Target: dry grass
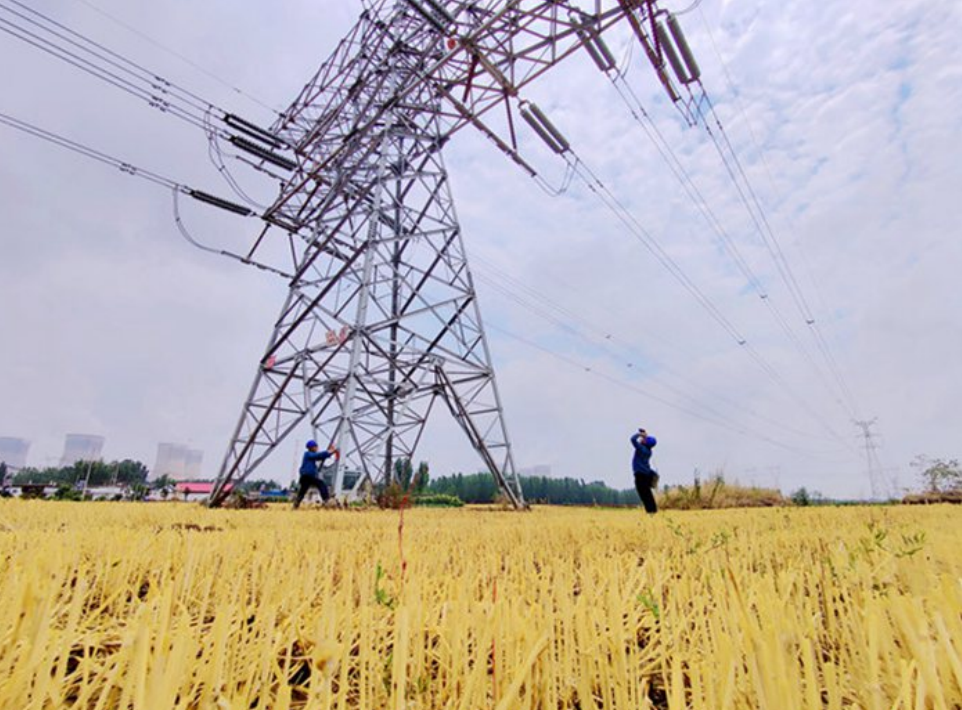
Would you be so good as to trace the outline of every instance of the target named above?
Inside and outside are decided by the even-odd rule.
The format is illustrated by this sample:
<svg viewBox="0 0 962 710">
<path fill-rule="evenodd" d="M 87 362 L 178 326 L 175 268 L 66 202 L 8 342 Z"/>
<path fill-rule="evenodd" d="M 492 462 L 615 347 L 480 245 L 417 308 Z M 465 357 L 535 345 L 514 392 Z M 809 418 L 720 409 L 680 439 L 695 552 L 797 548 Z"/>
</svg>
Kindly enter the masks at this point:
<svg viewBox="0 0 962 710">
<path fill-rule="evenodd" d="M 541 508 L 527 514 L 478 509 L 404 511 L 402 540 L 397 511 L 210 511 L 184 504 L 89 504 L 0 500 L 0 708 L 15 710 L 53 708 L 271 708 L 496 708 L 694 708 L 949 710 L 962 706 L 962 520 L 951 507 L 742 510 L 662 514 L 648 519 L 637 511 Z"/>
<path fill-rule="evenodd" d="M 771 507 L 791 505 L 791 501 L 785 498 L 779 490 L 752 486 L 743 486 L 736 483 L 727 483 L 722 477 L 716 476 L 703 483 L 695 482 L 690 486 L 678 485 L 661 491 L 658 496 L 658 504 L 663 509 L 686 510 L 702 510 L 749 507 Z"/>
</svg>

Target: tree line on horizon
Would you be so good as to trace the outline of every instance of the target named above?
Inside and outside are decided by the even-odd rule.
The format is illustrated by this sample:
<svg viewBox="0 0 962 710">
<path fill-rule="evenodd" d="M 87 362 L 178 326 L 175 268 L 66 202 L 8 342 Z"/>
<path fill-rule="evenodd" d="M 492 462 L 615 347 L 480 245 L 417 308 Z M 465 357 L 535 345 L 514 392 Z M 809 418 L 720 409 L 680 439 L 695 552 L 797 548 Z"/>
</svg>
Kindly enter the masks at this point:
<svg viewBox="0 0 962 710">
<path fill-rule="evenodd" d="M 531 503 L 562 505 L 610 505 L 615 506 L 634 505 L 638 504 L 638 496 L 633 488 L 622 490 L 611 488 L 601 481 L 589 482 L 571 477 L 555 478 L 544 476 L 522 476 L 518 477 L 525 499 Z M 455 496 L 466 503 L 495 503 L 499 498 L 500 492 L 493 476 L 486 471 L 467 475 L 460 473 L 439 477 L 429 481 L 426 487 L 426 493 Z"/>
<path fill-rule="evenodd" d="M 165 476 L 148 482 L 149 470 L 141 461 L 126 459 L 118 461 L 78 461 L 69 466 L 40 468 L 26 467 L 12 472 L 4 462 L 0 462 L 0 484 L 16 486 L 37 485 L 76 486 L 86 483 L 89 487 L 116 485 L 129 487 L 138 486 L 156 488 L 172 486 L 177 481 Z M 421 461 L 416 468 L 407 458 L 394 461 L 393 480 L 403 492 L 416 496 L 442 495 L 455 497 L 466 503 L 482 504 L 499 502 L 500 492 L 494 478 L 487 471 L 469 474 L 457 473 L 431 479 L 428 462 Z M 569 477 L 523 476 L 519 477 L 525 499 L 532 503 L 563 505 L 584 505 L 629 506 L 638 504 L 637 494 L 633 488 L 615 489 L 600 481 L 587 482 L 583 479 Z M 962 467 L 957 459 L 943 459 L 918 456 L 911 466 L 917 469 L 925 494 L 962 492 Z M 790 495 L 790 502 L 795 505 L 816 505 L 834 502 L 815 492 L 801 488 Z M 273 480 L 256 479 L 239 484 L 238 489 L 247 492 L 284 489 L 283 485 Z M 719 474 L 705 485 L 706 490 L 714 490 L 725 479 Z M 673 486 L 670 491 L 677 496 L 692 492 L 685 486 Z M 691 491 L 698 494 L 700 487 L 697 474 Z"/>
<path fill-rule="evenodd" d="M 0 464 L 4 468 L 0 473 L 0 482 L 6 481 L 8 485 L 16 486 L 31 485 L 71 485 L 87 483 L 89 487 L 96 487 L 113 485 L 122 486 L 145 485 L 150 471 L 142 462 L 129 459 L 119 461 L 108 462 L 98 461 L 78 461 L 68 466 L 39 468 L 27 467 L 17 470 L 11 477 L 7 477 L 7 468 L 5 464 Z"/>
</svg>

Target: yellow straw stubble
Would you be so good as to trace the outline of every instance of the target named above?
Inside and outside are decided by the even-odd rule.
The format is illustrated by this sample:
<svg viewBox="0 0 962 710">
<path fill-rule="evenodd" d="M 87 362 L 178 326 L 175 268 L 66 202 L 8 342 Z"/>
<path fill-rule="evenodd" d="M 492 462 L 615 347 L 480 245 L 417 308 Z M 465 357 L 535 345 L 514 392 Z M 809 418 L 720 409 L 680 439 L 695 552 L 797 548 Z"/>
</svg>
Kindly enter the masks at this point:
<svg viewBox="0 0 962 710">
<path fill-rule="evenodd" d="M 633 510 L 539 508 L 524 514 L 481 508 L 405 511 L 401 570 L 397 511 L 210 511 L 194 505 L 1 501 L 0 506 L 0 707 L 4 710 L 84 709 L 417 708 L 620 708 L 822 710 L 951 710 L 962 706 L 962 514 L 950 507 L 778 509 L 664 513 L 650 519 Z"/>
</svg>

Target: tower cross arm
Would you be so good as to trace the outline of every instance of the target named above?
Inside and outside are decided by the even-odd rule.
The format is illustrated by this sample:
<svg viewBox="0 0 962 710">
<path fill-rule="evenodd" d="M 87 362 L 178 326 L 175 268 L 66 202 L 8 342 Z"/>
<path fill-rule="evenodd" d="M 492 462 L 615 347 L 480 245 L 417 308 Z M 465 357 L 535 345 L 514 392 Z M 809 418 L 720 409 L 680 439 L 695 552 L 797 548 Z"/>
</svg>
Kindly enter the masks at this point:
<svg viewBox="0 0 962 710">
<path fill-rule="evenodd" d="M 655 0 L 602 0 L 592 5 L 593 13 L 584 11 L 575 0 L 512 0 L 508 2 L 473 3 L 433 0 L 453 22 L 441 28 L 425 19 L 423 0 L 395 0 L 373 3 L 273 128 L 295 150 L 298 165 L 265 216 L 286 218 L 294 228 L 306 222 L 310 215 L 310 190 L 329 183 L 333 174 L 343 182 L 375 148 L 387 124 L 397 125 L 397 116 L 405 116 L 409 125 L 422 127 L 430 119 L 439 146 L 467 125 L 475 126 L 519 164 L 512 112 L 522 90 L 586 45 L 597 46 L 605 32 L 626 19 L 641 23 L 656 11 Z"/>
</svg>

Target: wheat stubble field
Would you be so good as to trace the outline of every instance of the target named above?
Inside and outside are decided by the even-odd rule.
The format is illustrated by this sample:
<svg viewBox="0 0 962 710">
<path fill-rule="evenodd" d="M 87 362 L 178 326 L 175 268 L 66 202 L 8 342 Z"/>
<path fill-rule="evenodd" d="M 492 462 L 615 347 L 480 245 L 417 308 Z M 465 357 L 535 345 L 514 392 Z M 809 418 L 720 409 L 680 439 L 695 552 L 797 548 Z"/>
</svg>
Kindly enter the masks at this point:
<svg viewBox="0 0 962 710">
<path fill-rule="evenodd" d="M 54 708 L 223 709 L 346 708 L 543 708 L 600 708 L 945 709 L 962 708 L 962 511 L 948 506 L 738 510 L 662 514 L 648 519 L 636 510 L 537 508 L 527 514 L 481 508 L 391 511 L 208 510 L 193 504 L 69 503 L 0 500 L 0 709 Z"/>
</svg>

